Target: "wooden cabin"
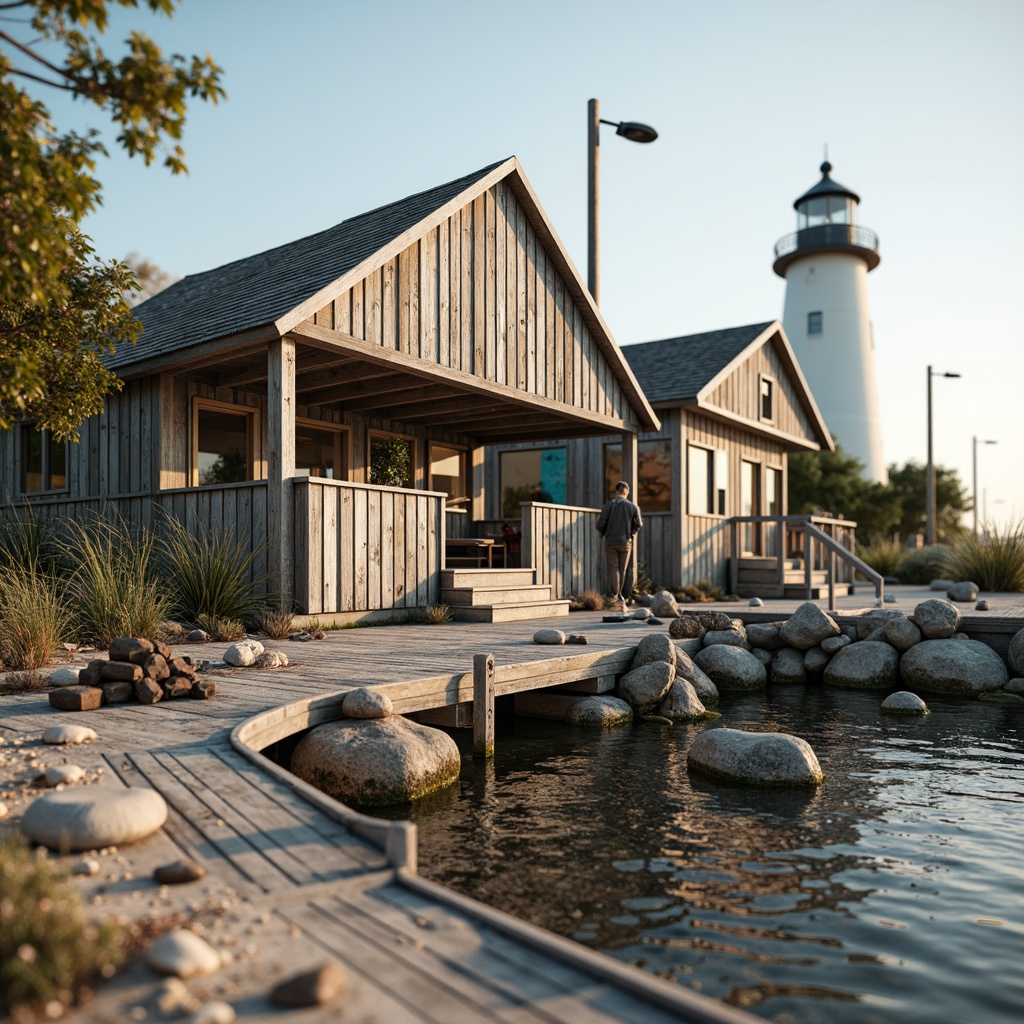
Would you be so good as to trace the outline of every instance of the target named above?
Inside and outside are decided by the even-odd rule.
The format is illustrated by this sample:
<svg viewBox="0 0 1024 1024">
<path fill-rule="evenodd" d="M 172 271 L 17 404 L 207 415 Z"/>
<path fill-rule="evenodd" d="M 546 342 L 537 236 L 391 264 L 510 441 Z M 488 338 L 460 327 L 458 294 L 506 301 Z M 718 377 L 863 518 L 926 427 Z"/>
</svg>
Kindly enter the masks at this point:
<svg viewBox="0 0 1024 1024">
<path fill-rule="evenodd" d="M 795 536 L 804 523 L 787 516 L 787 456 L 790 451 L 833 449 L 832 440 L 779 321 L 775 321 L 627 346 L 622 353 L 662 422 L 660 428 L 640 434 L 633 496 L 641 507 L 645 525 L 638 538 L 638 560 L 643 572 L 661 585 L 679 587 L 705 579 L 747 597 L 803 593 L 824 583 L 823 553 L 816 551 L 808 558 Z M 488 449 L 485 492 L 489 495 L 489 517 L 511 516 L 527 482 L 543 500 L 524 509 L 524 535 L 529 533 L 542 578 L 560 593 L 578 593 L 587 586 L 603 589 L 600 552 L 593 521 L 623 474 L 619 438 L 608 436 L 498 446 Z M 593 535 L 593 548 L 568 575 L 552 555 L 566 520 L 587 522 L 576 530 Z M 847 546 L 852 546 L 852 524 L 815 518 L 813 525 Z M 525 480 L 533 466 L 535 480 Z"/>
<path fill-rule="evenodd" d="M 107 400 L 105 412 L 82 424 L 80 443 L 63 445 L 28 422 L 0 436 L 0 480 L 7 492 L 53 520 L 113 509 L 132 522 L 154 524 L 171 515 L 194 529 L 232 528 L 250 541 L 275 602 L 321 616 L 387 613 L 446 601 L 468 617 L 522 617 L 564 613 L 566 607 L 526 568 L 509 567 L 507 546 L 475 525 L 485 518 L 484 445 L 588 436 L 616 436 L 631 459 L 638 434 L 661 426 L 515 157 L 450 182 L 350 219 L 319 233 L 203 273 L 188 276 L 136 308 L 145 331 L 138 345 L 121 347 L 108 361 L 125 385 Z M 409 470 L 398 486 L 381 484 L 373 467 L 390 442 L 409 452 Z"/>
</svg>

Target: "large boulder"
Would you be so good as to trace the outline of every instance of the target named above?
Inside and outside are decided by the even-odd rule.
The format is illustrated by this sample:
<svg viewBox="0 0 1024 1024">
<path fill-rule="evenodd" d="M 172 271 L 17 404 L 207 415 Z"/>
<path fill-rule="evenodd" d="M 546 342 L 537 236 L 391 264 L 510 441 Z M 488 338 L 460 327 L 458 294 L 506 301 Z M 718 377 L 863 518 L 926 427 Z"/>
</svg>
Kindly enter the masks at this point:
<svg viewBox="0 0 1024 1024">
<path fill-rule="evenodd" d="M 937 599 L 929 599 L 917 605 L 911 617 L 920 629 L 924 639 L 949 639 L 958 630 L 961 619 L 960 611 L 950 602 Z"/>
<path fill-rule="evenodd" d="M 947 598 L 951 601 L 963 603 L 974 602 L 978 597 L 979 588 L 977 584 L 967 581 L 954 583 L 947 592 Z"/>
<path fill-rule="evenodd" d="M 55 850 L 76 851 L 123 845 L 145 838 L 162 827 L 167 817 L 167 806 L 162 796 L 154 790 L 141 787 L 122 789 L 104 786 L 73 788 L 39 797 L 25 811 L 21 827 L 30 840 Z"/>
<path fill-rule="evenodd" d="M 599 695 L 580 699 L 572 704 L 566 713 L 566 721 L 572 724 L 607 728 L 630 723 L 633 718 L 633 711 L 627 702 L 615 697 L 604 695 Z"/>
<path fill-rule="evenodd" d="M 703 704 L 717 704 L 719 700 L 719 692 L 713 681 L 696 665 L 685 651 L 677 647 L 675 655 L 675 664 L 676 678 L 685 680 L 692 685 L 697 695 Z"/>
<path fill-rule="evenodd" d="M 657 709 L 656 714 L 674 721 L 697 721 L 712 717 L 717 717 L 717 713 L 708 711 L 699 698 L 693 686 L 687 681 L 683 679 L 676 679 L 673 683 Z"/>
<path fill-rule="evenodd" d="M 707 674 L 720 692 L 744 692 L 764 689 L 767 683 L 767 673 L 765 667 L 749 652 L 739 647 L 724 645 L 714 645 L 703 649 L 693 658 L 696 665 Z"/>
<path fill-rule="evenodd" d="M 752 648 L 772 651 L 776 651 L 786 646 L 779 632 L 779 626 L 774 623 L 749 623 L 746 628 L 746 637 Z"/>
<path fill-rule="evenodd" d="M 773 684 L 805 684 L 807 680 L 807 672 L 804 662 L 804 653 L 796 648 L 784 647 L 773 654 L 770 670 L 770 679 Z"/>
<path fill-rule="evenodd" d="M 806 741 L 798 737 L 781 733 L 755 733 L 723 728 L 712 728 L 701 732 L 690 744 L 687 765 L 700 773 L 733 782 L 757 785 L 782 786 L 800 786 L 819 785 L 823 780 L 823 775 L 814 751 Z"/>
<path fill-rule="evenodd" d="M 665 619 L 668 618 L 676 618 L 679 614 L 679 608 L 675 598 L 672 593 L 666 590 L 662 590 L 654 595 L 651 602 L 650 609 L 653 616 Z"/>
<path fill-rule="evenodd" d="M 676 648 L 669 636 L 663 633 L 654 633 L 643 638 L 637 646 L 634 658 L 631 664 L 631 670 L 657 662 L 661 662 L 674 666 L 676 659 Z"/>
<path fill-rule="evenodd" d="M 972 640 L 941 639 L 924 641 L 906 652 L 900 661 L 900 672 L 905 683 L 919 690 L 949 695 L 970 697 L 1000 689 L 1009 681 L 1006 667 L 998 654 L 984 643 Z"/>
<path fill-rule="evenodd" d="M 802 650 L 806 650 L 819 644 L 826 639 L 840 634 L 839 626 L 831 617 L 812 602 L 804 602 L 779 629 L 780 636 L 786 645 Z"/>
<path fill-rule="evenodd" d="M 445 732 L 409 721 L 399 715 L 381 718 L 351 719 L 328 723 L 314 728 L 301 740 L 292 756 L 291 771 L 300 778 L 340 801 L 357 805 L 387 805 L 409 802 L 449 785 L 459 779 L 460 755 L 454 740 Z"/>
<path fill-rule="evenodd" d="M 887 642 L 864 640 L 845 647 L 835 654 L 824 671 L 823 681 L 825 685 L 845 689 L 890 689 L 899 682 L 899 657 L 895 649 Z"/>
<path fill-rule="evenodd" d="M 1024 629 L 1020 629 L 1011 639 L 1008 648 L 1007 659 L 1011 669 L 1015 677 L 1024 677 Z"/>
<path fill-rule="evenodd" d="M 920 628 L 908 618 L 898 617 L 886 621 L 883 628 L 886 641 L 899 651 L 904 652 L 922 641 L 922 634 Z"/>
<path fill-rule="evenodd" d="M 653 711 L 668 691 L 675 678 L 674 664 L 669 664 L 663 661 L 652 661 L 635 668 L 621 678 L 618 685 L 619 692 L 622 698 L 627 701 L 637 714 L 647 714 Z"/>
</svg>

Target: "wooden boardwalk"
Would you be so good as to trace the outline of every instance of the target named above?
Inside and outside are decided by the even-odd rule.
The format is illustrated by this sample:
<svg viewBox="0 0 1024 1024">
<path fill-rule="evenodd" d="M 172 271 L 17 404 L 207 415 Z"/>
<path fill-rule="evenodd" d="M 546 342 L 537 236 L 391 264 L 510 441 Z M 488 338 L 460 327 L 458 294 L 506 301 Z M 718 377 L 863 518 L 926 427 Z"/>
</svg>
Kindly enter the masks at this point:
<svg viewBox="0 0 1024 1024">
<path fill-rule="evenodd" d="M 470 1022 L 751 1021 L 749 1016 L 507 916 L 419 878 L 347 824 L 346 810 L 321 796 L 315 805 L 285 779 L 267 773 L 231 745 L 231 731 L 255 716 L 293 702 L 338 703 L 325 696 L 357 685 L 388 685 L 400 680 L 450 680 L 457 691 L 471 669 L 474 654 L 493 653 L 498 667 L 536 662 L 536 684 L 560 680 L 542 662 L 567 656 L 622 661 L 611 652 L 630 647 L 652 630 L 640 624 L 601 624 L 598 615 L 575 615 L 566 626 L 589 637 L 588 647 L 550 649 L 532 645 L 533 623 L 402 626 L 336 631 L 320 642 L 270 644 L 285 651 L 293 663 L 283 670 L 217 668 L 226 643 L 180 649 L 211 660 L 220 691 L 214 701 L 174 701 L 153 706 L 117 705 L 72 715 L 50 709 L 44 692 L 0 697 L 0 751 L 9 755 L 2 769 L 13 817 L 19 815 L 30 798 L 24 784 L 39 768 L 66 760 L 99 775 L 99 785 L 153 787 L 164 796 L 171 811 L 165 828 L 147 841 L 103 855 L 98 876 L 75 880 L 95 912 L 133 919 L 182 913 L 199 923 L 209 941 L 232 954 L 232 962 L 215 975 L 188 983 L 195 995 L 230 1000 L 241 1021 L 276 1020 L 283 1015 L 265 999 L 273 981 L 332 957 L 346 967 L 350 988 L 342 1000 L 346 1022 Z M 156 979 L 138 964 L 101 989 L 91 1004 L 71 1016 L 83 1022 L 141 1019 L 141 1006 L 151 1008 Z M 206 866 L 207 878 L 191 885 L 159 888 L 151 880 L 153 867 L 186 855 Z M 37 739 L 44 728 L 69 719 L 96 729 L 100 741 L 80 748 L 44 747 Z M 289 1020 L 336 1020 L 338 1007 L 289 1015 Z M 426 707 L 439 691 L 432 683 L 407 700 Z M 517 671 L 512 687 L 529 686 L 532 673 Z"/>
</svg>

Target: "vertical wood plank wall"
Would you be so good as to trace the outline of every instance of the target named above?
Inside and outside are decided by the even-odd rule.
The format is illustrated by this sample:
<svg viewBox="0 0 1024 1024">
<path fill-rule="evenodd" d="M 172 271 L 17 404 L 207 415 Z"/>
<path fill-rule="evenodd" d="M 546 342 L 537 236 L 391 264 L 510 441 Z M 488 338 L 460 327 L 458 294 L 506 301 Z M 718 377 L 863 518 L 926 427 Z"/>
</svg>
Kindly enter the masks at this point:
<svg viewBox="0 0 1024 1024">
<path fill-rule="evenodd" d="M 468 513 L 464 511 L 447 509 L 445 513 L 445 537 L 461 539 L 470 537 L 472 533 L 473 522 Z"/>
<path fill-rule="evenodd" d="M 579 594 L 588 589 L 601 590 L 603 585 L 603 548 L 596 526 L 599 510 L 524 501 L 521 506 L 522 512 L 521 560 L 523 566 L 536 568 L 536 583 L 551 585 L 553 598 L 560 599 Z"/>
<path fill-rule="evenodd" d="M 339 332 L 537 395 L 636 425 L 637 421 L 617 379 L 586 324 L 553 260 L 509 184 L 502 181 L 314 315 L 314 323 Z"/>
<path fill-rule="evenodd" d="M 311 478 L 296 479 L 294 489 L 295 599 L 308 614 L 422 607 L 439 601 L 444 531 L 444 494 Z"/>
</svg>

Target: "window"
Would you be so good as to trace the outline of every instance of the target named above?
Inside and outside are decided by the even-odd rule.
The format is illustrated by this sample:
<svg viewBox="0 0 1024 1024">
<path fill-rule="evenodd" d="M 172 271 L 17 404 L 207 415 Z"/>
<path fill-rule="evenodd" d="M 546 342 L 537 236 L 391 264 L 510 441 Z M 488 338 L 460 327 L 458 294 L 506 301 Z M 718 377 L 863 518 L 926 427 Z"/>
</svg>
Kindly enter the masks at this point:
<svg viewBox="0 0 1024 1024">
<path fill-rule="evenodd" d="M 465 500 L 468 496 L 465 467 L 465 451 L 431 443 L 430 447 L 429 478 L 429 490 L 447 493 L 450 504 L 459 499 Z"/>
<path fill-rule="evenodd" d="M 770 378 L 762 376 L 759 379 L 759 416 L 762 421 L 770 422 L 774 422 L 774 381 Z"/>
<path fill-rule="evenodd" d="M 783 473 L 780 468 L 768 467 L 765 474 L 765 513 L 770 516 L 782 516 L 782 485 Z M 767 525 L 765 554 L 769 556 L 776 556 L 779 552 L 779 524 L 773 523 Z"/>
<path fill-rule="evenodd" d="M 517 518 L 521 515 L 520 503 L 524 501 L 533 501 L 560 504 L 567 504 L 566 461 L 566 447 L 501 452 L 500 457 L 501 516 Z"/>
<path fill-rule="evenodd" d="M 643 513 L 671 511 L 673 498 L 672 492 L 671 441 L 666 439 L 638 442 L 637 493 L 633 496 Z M 622 477 L 622 444 L 604 444 L 604 467 L 605 495 L 611 495 L 615 485 Z"/>
<path fill-rule="evenodd" d="M 193 408 L 193 448 L 192 475 L 193 485 L 207 485 L 240 482 L 254 479 L 254 455 L 256 411 L 243 407 L 196 398 Z"/>
<path fill-rule="evenodd" d="M 823 313 L 820 311 L 808 312 L 807 329 L 809 335 L 821 334 L 823 331 Z"/>
<path fill-rule="evenodd" d="M 67 446 L 65 442 L 58 441 L 48 429 L 40 430 L 35 422 L 20 425 L 20 484 L 22 493 L 65 490 L 67 486 L 66 468 L 67 464 Z"/>
<path fill-rule="evenodd" d="M 742 460 L 740 482 L 740 516 L 760 516 L 761 497 L 760 492 L 760 464 Z M 761 525 L 747 522 L 743 524 L 742 540 L 743 552 L 758 555 L 761 551 Z"/>
<path fill-rule="evenodd" d="M 348 479 L 348 432 L 319 421 L 297 420 L 295 432 L 295 470 L 297 476 L 307 476 L 331 479 Z"/>
<path fill-rule="evenodd" d="M 368 444 L 369 482 L 376 485 L 410 488 L 415 487 L 415 440 L 409 437 L 395 434 L 370 433 Z"/>
<path fill-rule="evenodd" d="M 726 515 L 728 469 L 728 452 L 710 450 L 690 444 L 688 451 L 688 512 L 692 515 Z"/>
</svg>

